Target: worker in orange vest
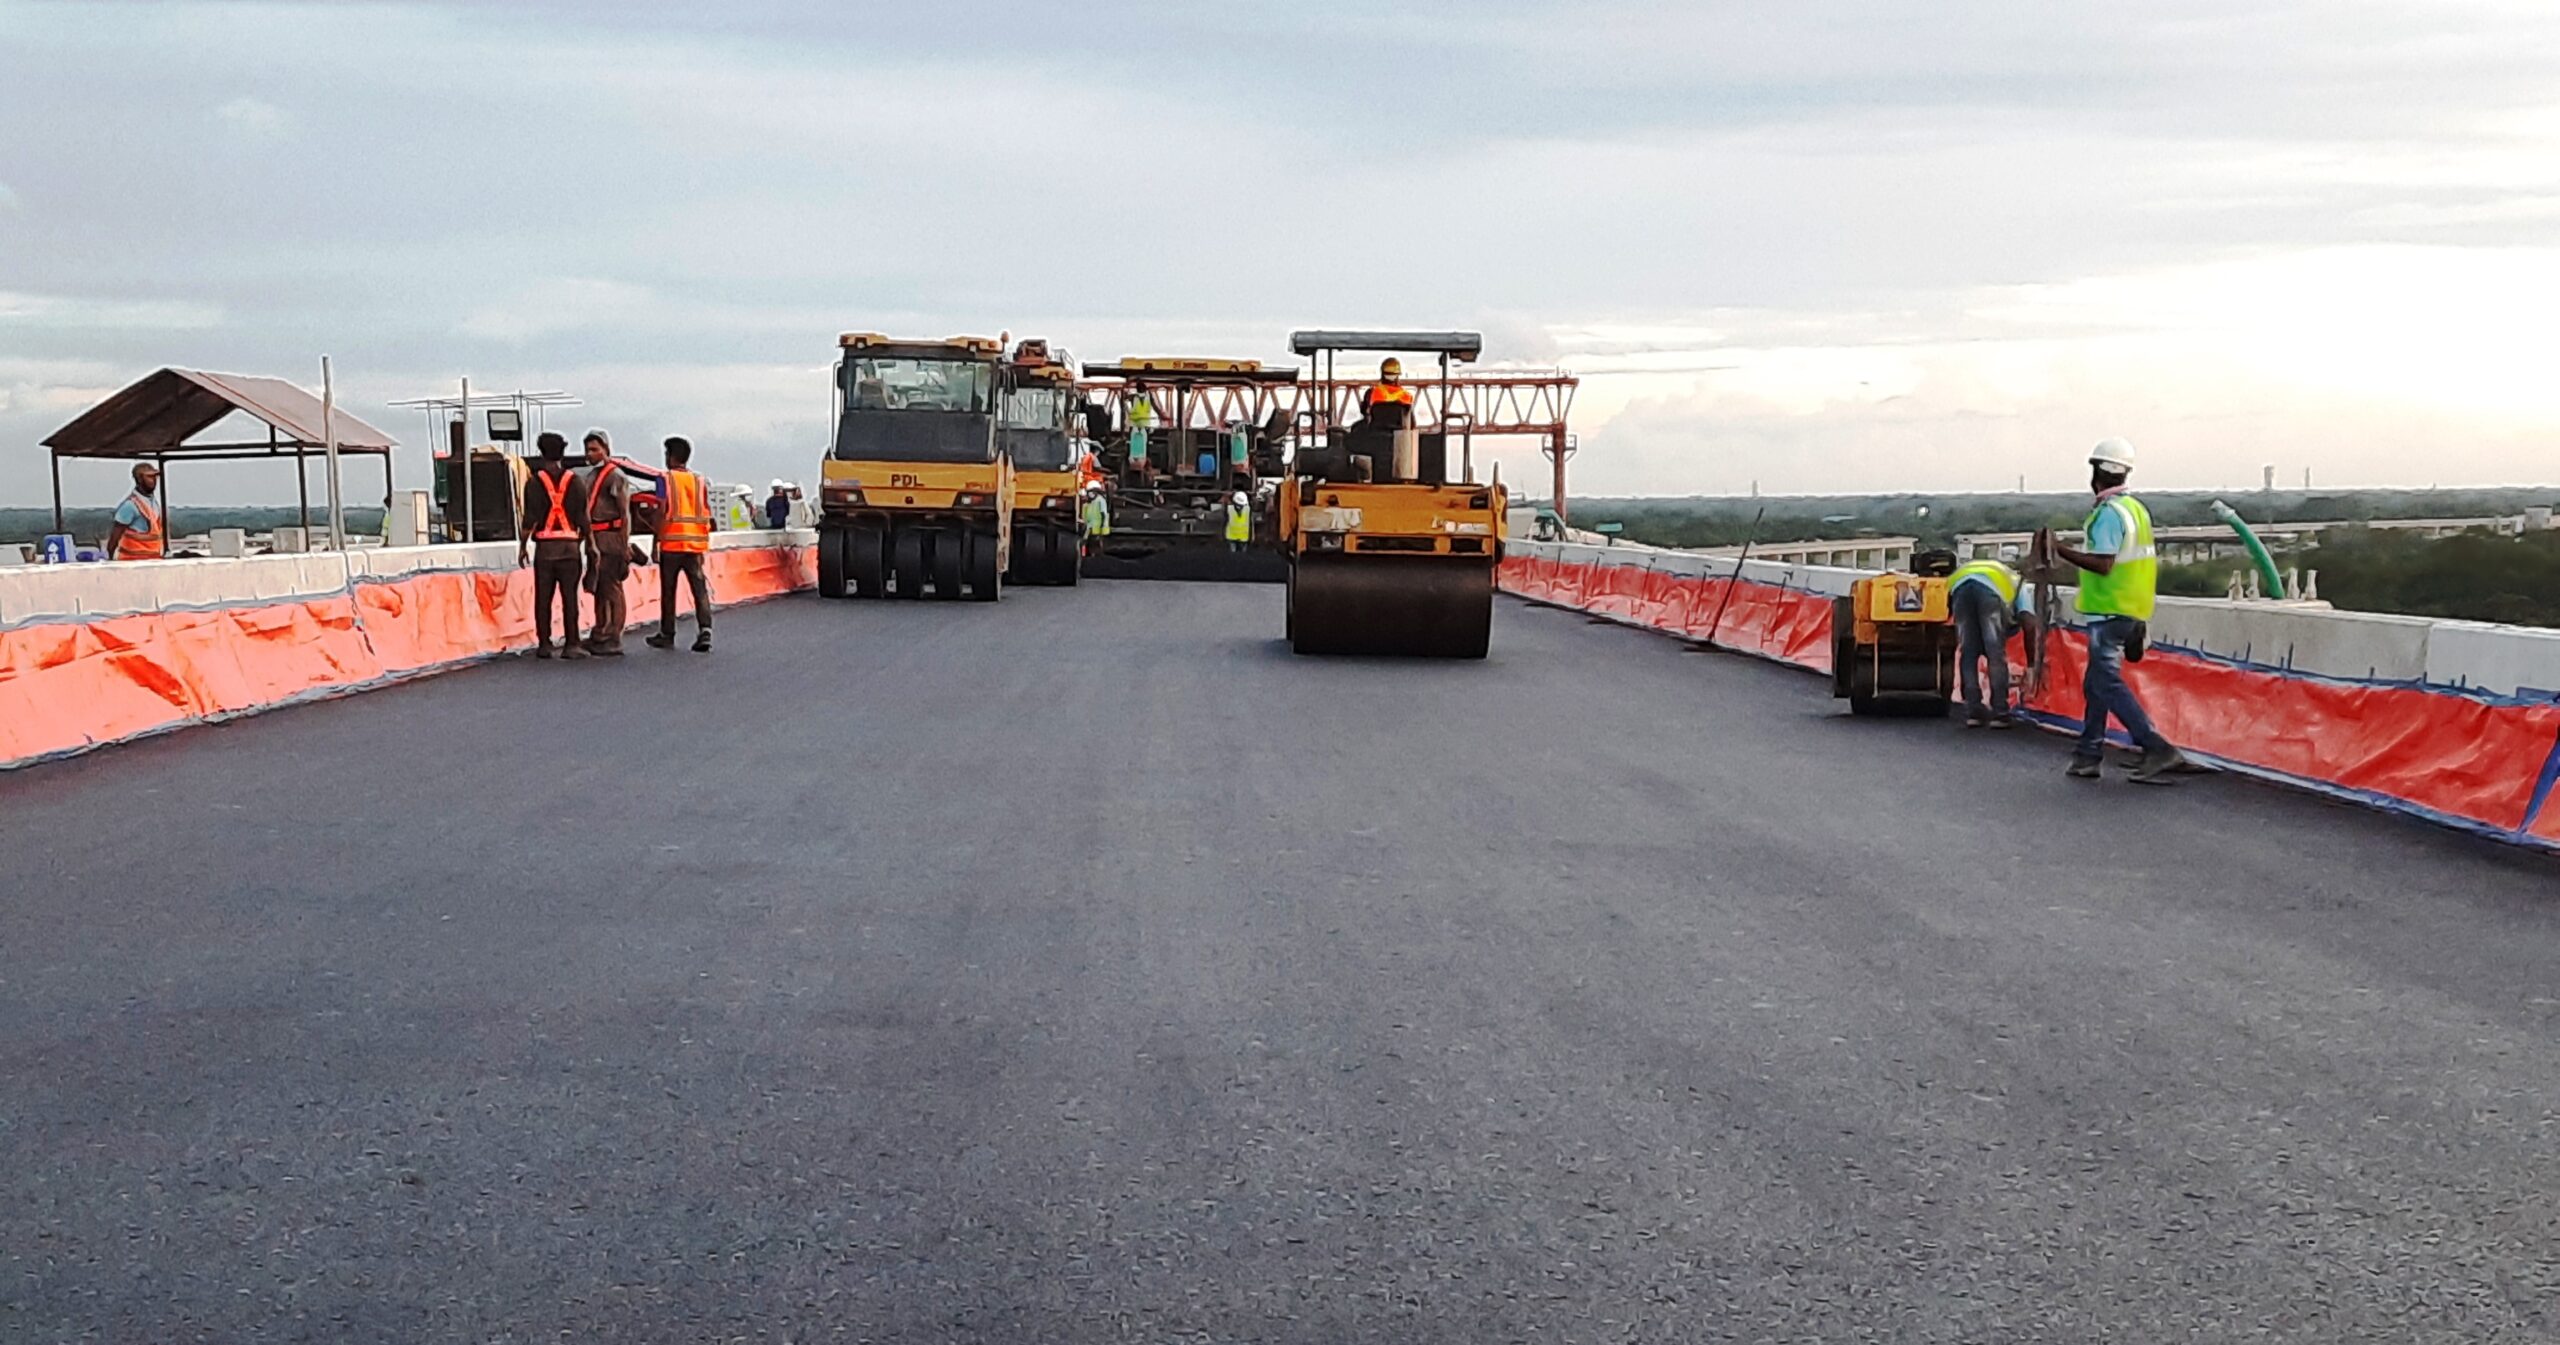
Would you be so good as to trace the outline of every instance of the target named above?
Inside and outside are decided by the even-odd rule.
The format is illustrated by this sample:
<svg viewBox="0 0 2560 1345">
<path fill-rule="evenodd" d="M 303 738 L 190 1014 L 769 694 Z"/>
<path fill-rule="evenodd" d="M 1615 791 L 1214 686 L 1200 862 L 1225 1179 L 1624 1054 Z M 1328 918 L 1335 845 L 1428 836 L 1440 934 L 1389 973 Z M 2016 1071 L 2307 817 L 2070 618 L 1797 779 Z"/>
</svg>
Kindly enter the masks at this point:
<svg viewBox="0 0 2560 1345">
<path fill-rule="evenodd" d="M 136 463 L 132 470 L 133 490 L 115 511 L 104 546 L 105 555 L 116 561 L 161 559 L 165 557 L 167 540 L 160 510 L 154 499 L 160 475 L 156 464 Z"/>
<path fill-rule="evenodd" d="M 580 641 L 579 595 L 582 570 L 582 530 L 585 518 L 583 493 L 565 457 L 565 438 L 547 430 L 537 437 L 539 458 L 524 487 L 519 534 L 519 566 L 531 563 L 534 579 L 535 658 L 554 658 L 551 635 L 555 591 L 561 616 L 562 658 L 577 659 L 588 657 Z"/>
<path fill-rule="evenodd" d="M 647 554 L 631 536 L 632 490 L 629 478 L 612 454 L 609 439 L 603 429 L 590 430 L 583 441 L 587 466 L 579 477 L 584 490 L 583 528 L 586 544 L 586 583 L 595 597 L 592 630 L 586 644 L 588 652 L 602 656 L 620 656 L 627 611 L 625 584 L 634 561 L 646 563 Z"/>
<path fill-rule="evenodd" d="M 645 642 L 659 649 L 672 648 L 675 640 L 677 584 L 679 573 L 689 582 L 697 629 L 692 651 L 706 653 L 712 649 L 712 601 L 707 580 L 707 560 L 712 522 L 707 479 L 689 469 L 691 443 L 682 437 L 669 437 L 664 443 L 666 512 L 658 530 L 657 556 L 661 610 L 659 630 Z"/>
<path fill-rule="evenodd" d="M 1363 392 L 1361 406 L 1369 428 L 1390 431 L 1399 431 L 1411 424 L 1415 398 L 1412 389 L 1402 384 L 1400 359 L 1389 357 L 1382 362 L 1378 381 Z"/>
</svg>

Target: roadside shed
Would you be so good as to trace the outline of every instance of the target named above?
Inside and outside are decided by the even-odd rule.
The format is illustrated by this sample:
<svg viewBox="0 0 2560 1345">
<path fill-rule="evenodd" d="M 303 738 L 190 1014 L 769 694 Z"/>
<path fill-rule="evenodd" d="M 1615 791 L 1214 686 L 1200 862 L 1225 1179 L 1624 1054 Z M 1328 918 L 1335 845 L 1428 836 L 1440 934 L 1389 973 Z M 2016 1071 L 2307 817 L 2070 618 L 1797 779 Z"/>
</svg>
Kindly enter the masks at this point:
<svg viewBox="0 0 2560 1345">
<path fill-rule="evenodd" d="M 311 526 L 311 502 L 306 469 L 308 459 L 326 450 L 322 400 L 300 387 L 281 379 L 164 367 L 111 395 L 43 440 L 51 456 L 55 528 L 63 528 L 62 459 L 117 459 L 154 462 L 162 472 L 162 513 L 168 516 L 168 465 L 171 461 L 294 460 L 303 527 Z M 338 406 L 331 415 L 339 453 L 376 455 L 381 459 L 386 497 L 392 490 L 392 453 L 396 440 Z M 265 440 L 195 443 L 188 441 L 236 413 L 243 413 L 266 426 Z"/>
</svg>

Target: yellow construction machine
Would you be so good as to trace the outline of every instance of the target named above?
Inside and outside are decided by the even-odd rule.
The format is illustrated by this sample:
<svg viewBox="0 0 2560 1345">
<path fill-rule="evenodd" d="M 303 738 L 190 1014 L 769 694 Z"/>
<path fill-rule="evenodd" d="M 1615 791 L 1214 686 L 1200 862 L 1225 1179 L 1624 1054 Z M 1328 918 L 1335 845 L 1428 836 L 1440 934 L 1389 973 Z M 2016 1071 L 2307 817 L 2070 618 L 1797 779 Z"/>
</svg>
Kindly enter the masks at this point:
<svg viewBox="0 0 2560 1345">
<path fill-rule="evenodd" d="M 997 435 L 997 404 L 1011 380 L 1000 339 L 898 340 L 874 333 L 847 333 L 840 338 L 835 439 L 820 472 L 819 590 L 826 597 L 856 596 L 997 600 L 1009 560 L 1014 493 L 1013 468 Z"/>
<path fill-rule="evenodd" d="M 1015 346 L 999 408 L 997 436 L 1013 473 L 1010 565 L 1005 580 L 1019 584 L 1070 586 L 1077 584 L 1082 570 L 1083 530 L 1080 515 L 1080 460 L 1083 454 L 1082 409 L 1077 399 L 1075 370 L 1071 359 L 1042 340 L 1024 339 Z"/>
<path fill-rule="evenodd" d="M 1495 572 L 1501 553 L 1507 501 L 1499 481 L 1473 482 L 1470 427 L 1443 422 L 1426 432 L 1415 397 L 1405 393 L 1403 414 L 1390 418 L 1348 393 L 1352 385 L 1336 379 L 1336 358 L 1343 353 L 1436 355 L 1444 386 L 1452 360 L 1472 361 L 1481 353 L 1481 335 L 1467 332 L 1319 331 L 1294 332 L 1291 350 L 1312 362 L 1313 409 L 1299 416 L 1299 436 L 1279 495 L 1278 538 L 1288 563 L 1286 631 L 1293 650 L 1302 654 L 1375 654 L 1481 658 L 1488 652 Z M 1453 435 L 1458 437 L 1460 471 L 1449 471 Z"/>
<path fill-rule="evenodd" d="M 1955 692 L 1958 639 L 1951 612 L 1949 578 L 1955 558 L 1947 552 L 1924 552 L 1914 557 L 1913 573 L 1887 573 L 1857 579 L 1848 595 L 1835 599 L 1832 620 L 1833 696 L 1848 700 L 1853 715 L 1900 712 L 1944 716 Z"/>
</svg>

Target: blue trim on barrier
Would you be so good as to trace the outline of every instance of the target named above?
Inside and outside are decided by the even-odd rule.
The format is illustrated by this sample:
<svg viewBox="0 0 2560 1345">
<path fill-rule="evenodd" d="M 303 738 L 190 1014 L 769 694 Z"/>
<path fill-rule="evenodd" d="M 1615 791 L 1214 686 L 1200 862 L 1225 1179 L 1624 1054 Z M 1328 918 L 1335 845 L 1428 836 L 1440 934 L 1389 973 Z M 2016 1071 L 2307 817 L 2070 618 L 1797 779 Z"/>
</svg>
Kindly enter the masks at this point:
<svg viewBox="0 0 2560 1345">
<path fill-rule="evenodd" d="M 2555 782 L 2560 782 L 2560 733 L 2555 733 L 2553 745 L 2547 752 L 2519 831 L 2528 831 L 2534 826 L 2555 786 Z"/>
<path fill-rule="evenodd" d="M 0 622 L 0 633 L 53 625 L 83 625 L 135 616 L 175 613 L 201 614 L 266 607 L 349 595 L 361 586 L 395 583 L 424 575 L 452 573 L 501 573 L 521 568 L 513 565 L 428 567 L 394 574 L 356 576 L 334 588 L 198 603 L 172 603 L 112 612 L 46 614 L 11 622 Z"/>
</svg>

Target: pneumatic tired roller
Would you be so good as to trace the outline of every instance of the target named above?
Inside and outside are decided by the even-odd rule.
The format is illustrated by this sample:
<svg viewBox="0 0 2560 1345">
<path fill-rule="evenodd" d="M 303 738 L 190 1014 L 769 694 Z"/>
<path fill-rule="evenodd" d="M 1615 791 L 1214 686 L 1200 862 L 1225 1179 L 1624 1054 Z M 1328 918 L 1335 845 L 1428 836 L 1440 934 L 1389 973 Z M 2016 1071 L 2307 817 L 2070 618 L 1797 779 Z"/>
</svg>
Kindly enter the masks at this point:
<svg viewBox="0 0 2560 1345">
<path fill-rule="evenodd" d="M 1443 419 L 1426 430 L 1414 387 L 1403 382 L 1400 354 L 1424 353 L 1438 356 L 1443 410 L 1450 362 L 1476 359 L 1482 339 L 1475 333 L 1301 331 L 1292 335 L 1293 353 L 1313 359 L 1317 409 L 1301 419 L 1301 436 L 1280 493 L 1279 536 L 1288 563 L 1287 632 L 1293 649 L 1300 654 L 1357 654 L 1481 658 L 1488 652 L 1494 591 L 1507 503 L 1500 482 L 1472 482 L 1470 427 Z M 1334 371 L 1341 352 L 1387 352 L 1376 379 L 1351 399 Z M 1448 471 L 1453 434 L 1460 449 L 1460 471 Z"/>
</svg>

